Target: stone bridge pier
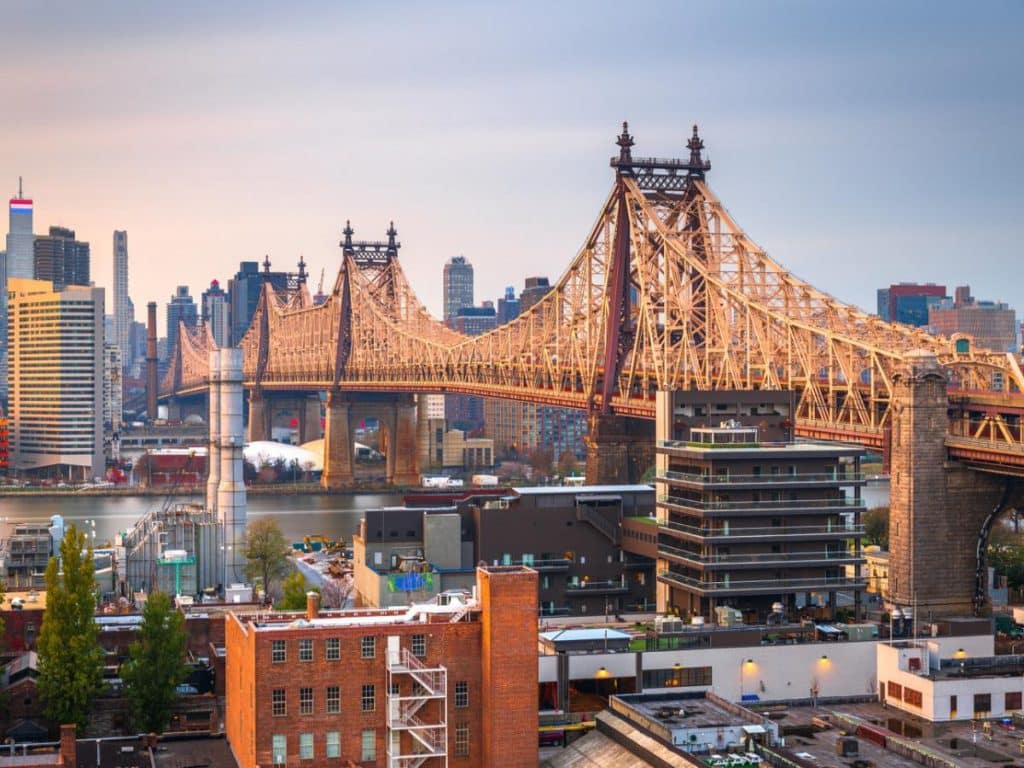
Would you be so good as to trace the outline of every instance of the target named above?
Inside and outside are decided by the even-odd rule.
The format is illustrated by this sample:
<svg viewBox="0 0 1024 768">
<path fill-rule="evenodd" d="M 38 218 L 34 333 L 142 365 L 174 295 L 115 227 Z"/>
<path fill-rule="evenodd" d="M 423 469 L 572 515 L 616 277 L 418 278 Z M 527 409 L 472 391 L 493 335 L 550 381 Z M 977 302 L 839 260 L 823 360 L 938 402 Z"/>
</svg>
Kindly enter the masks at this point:
<svg viewBox="0 0 1024 768">
<path fill-rule="evenodd" d="M 297 443 L 301 445 L 312 440 L 318 439 L 321 435 L 320 401 L 318 395 L 299 392 L 259 392 L 251 390 L 248 401 L 248 442 L 273 440 L 273 427 L 285 427 L 297 429 Z"/>
<path fill-rule="evenodd" d="M 386 481 L 390 484 L 404 486 L 417 485 L 419 481 L 416 404 L 412 395 L 402 394 L 350 393 L 332 389 L 327 395 L 324 435 L 324 468 L 321 480 L 322 487 L 335 489 L 353 486 L 355 482 L 353 440 L 355 420 L 369 417 L 378 418 L 382 430 L 383 448 L 386 459 Z"/>
<path fill-rule="evenodd" d="M 587 484 L 623 484 L 639 482 L 645 472 L 655 463 L 655 422 L 620 416 L 601 414 L 591 414 L 588 418 L 588 433 L 585 441 L 587 450 L 585 472 Z"/>
<path fill-rule="evenodd" d="M 908 354 L 905 365 L 895 373 L 892 412 L 889 591 L 893 604 L 915 609 L 915 622 L 926 623 L 933 619 L 989 612 L 987 576 L 984 557 L 991 528 L 1008 510 L 1022 506 L 1024 482 L 1017 478 L 976 470 L 948 459 L 945 443 L 949 423 L 946 373 L 931 353 L 921 351 Z"/>
</svg>

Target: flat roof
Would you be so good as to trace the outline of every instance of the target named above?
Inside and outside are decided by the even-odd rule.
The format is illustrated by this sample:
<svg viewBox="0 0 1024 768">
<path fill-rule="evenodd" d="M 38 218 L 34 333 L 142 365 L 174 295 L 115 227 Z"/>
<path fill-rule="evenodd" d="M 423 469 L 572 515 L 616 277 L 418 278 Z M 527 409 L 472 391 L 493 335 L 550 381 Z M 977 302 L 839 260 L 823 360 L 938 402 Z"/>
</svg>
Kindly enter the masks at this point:
<svg viewBox="0 0 1024 768">
<path fill-rule="evenodd" d="M 625 705 L 670 730 L 751 725 L 761 717 L 752 712 L 747 718 L 731 712 L 703 694 L 704 693 L 675 696 L 659 694 L 646 696 L 642 694 L 626 695 L 616 697 Z"/>
<path fill-rule="evenodd" d="M 564 494 L 569 495 L 641 493 L 654 492 L 653 486 L 645 484 L 626 484 L 622 485 L 598 485 L 517 487 L 513 489 L 520 496 Z"/>
<path fill-rule="evenodd" d="M 406 608 L 380 609 L 362 610 L 358 609 L 323 615 L 310 619 L 302 615 L 274 614 L 261 621 L 258 616 L 255 621 L 250 619 L 250 623 L 259 631 L 270 631 L 312 628 L 340 628 L 364 626 L 381 626 L 411 624 L 423 624 L 420 617 L 425 614 L 428 618 L 432 617 L 449 618 L 464 610 L 467 614 L 481 609 L 478 600 L 473 599 L 463 602 L 454 596 L 448 605 L 433 603 L 414 604 Z"/>
<path fill-rule="evenodd" d="M 576 642 L 583 641 L 598 641 L 606 639 L 615 640 L 632 640 L 632 635 L 618 630 L 606 628 L 580 628 L 575 629 L 553 630 L 540 633 L 540 637 L 550 641 Z"/>
</svg>

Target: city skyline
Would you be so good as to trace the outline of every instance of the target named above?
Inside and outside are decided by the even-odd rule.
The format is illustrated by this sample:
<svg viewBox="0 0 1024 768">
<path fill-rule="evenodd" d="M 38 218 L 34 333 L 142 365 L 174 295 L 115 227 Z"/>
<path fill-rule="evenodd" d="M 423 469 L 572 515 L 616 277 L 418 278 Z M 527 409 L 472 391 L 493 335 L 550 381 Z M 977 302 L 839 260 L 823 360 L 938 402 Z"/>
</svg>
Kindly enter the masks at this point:
<svg viewBox="0 0 1024 768">
<path fill-rule="evenodd" d="M 873 312 L 876 287 L 907 280 L 970 285 L 979 297 L 1024 305 L 1007 272 L 1020 231 L 1012 215 L 1023 199 L 1013 182 L 1024 164 L 1016 137 L 1024 120 L 1020 100 L 1005 99 L 1024 57 L 1011 40 L 1023 11 L 1006 3 L 976 10 L 915 4 L 871 14 L 799 4 L 782 13 L 733 5 L 714 10 L 648 5 L 631 10 L 627 26 L 645 30 L 642 44 L 618 40 L 617 5 L 557 8 L 543 26 L 529 10 L 405 6 L 389 14 L 317 4 L 240 19 L 238 5 L 193 6 L 179 19 L 167 11 L 112 4 L 88 11 L 69 5 L 61 28 L 46 33 L 76 38 L 76 46 L 37 46 L 47 20 L 30 8 L 4 9 L 5 26 L 17 30 L 2 68 L 5 105 L 19 118 L 0 127 L 0 191 L 13 197 L 20 174 L 34 203 L 37 235 L 53 224 L 70 227 L 94 247 L 94 280 L 112 291 L 109 239 L 116 228 L 132 236 L 132 296 L 137 307 L 167 301 L 167 286 L 187 283 L 196 295 L 215 277 L 224 283 L 242 261 L 270 256 L 275 269 L 290 270 L 303 254 L 315 289 L 321 267 L 329 289 L 339 261 L 340 228 L 351 218 L 357 238 L 379 239 L 392 218 L 403 242 L 402 263 L 418 293 L 436 317 L 441 317 L 441 266 L 461 253 L 477 267 L 477 296 L 496 300 L 506 285 L 540 273 L 556 281 L 580 247 L 613 181 L 607 163 L 621 119 L 629 119 L 639 155 L 680 155 L 691 124 L 699 123 L 713 166 L 708 180 L 752 238 L 792 272 L 844 301 Z M 681 45 L 682 29 L 706 30 Z M 644 67 L 623 66 L 639 50 Z M 387 47 L 387 61 L 369 53 Z"/>
</svg>

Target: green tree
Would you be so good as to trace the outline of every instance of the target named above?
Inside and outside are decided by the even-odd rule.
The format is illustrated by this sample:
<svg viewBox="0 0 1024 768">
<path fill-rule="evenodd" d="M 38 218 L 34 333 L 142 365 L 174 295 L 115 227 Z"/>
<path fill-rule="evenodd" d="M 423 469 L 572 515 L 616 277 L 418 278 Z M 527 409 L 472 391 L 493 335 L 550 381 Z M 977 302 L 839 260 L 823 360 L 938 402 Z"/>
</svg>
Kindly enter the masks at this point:
<svg viewBox="0 0 1024 768">
<path fill-rule="evenodd" d="M 279 525 L 273 518 L 261 518 L 252 522 L 248 527 L 244 554 L 247 559 L 246 576 L 251 579 L 258 577 L 262 580 L 263 588 L 269 596 L 273 581 L 283 578 L 289 571 L 288 555 L 289 549 Z"/>
<path fill-rule="evenodd" d="M 577 467 L 577 462 L 575 454 L 571 451 L 567 450 L 562 452 L 558 459 L 558 472 L 564 477 L 571 476 L 575 471 Z"/>
<path fill-rule="evenodd" d="M 301 610 L 306 608 L 307 593 L 310 589 L 304 575 L 296 569 L 286 577 L 282 586 L 283 596 L 277 607 L 282 610 Z M 320 589 L 314 588 L 311 590 L 319 593 Z"/>
<path fill-rule="evenodd" d="M 866 543 L 879 545 L 884 550 L 888 550 L 889 538 L 889 517 L 890 511 L 887 505 L 870 509 L 865 513 L 862 520 L 865 530 Z"/>
<path fill-rule="evenodd" d="M 38 687 L 45 702 L 49 720 L 59 724 L 77 724 L 81 729 L 86 725 L 91 703 L 103 687 L 103 652 L 98 642 L 98 629 L 95 622 L 96 588 L 93 554 L 84 534 L 71 524 L 60 546 L 60 563 L 56 557 L 50 557 L 46 570 L 47 605 L 37 643 L 39 670 Z"/>
<path fill-rule="evenodd" d="M 129 658 L 122 667 L 121 674 L 132 709 L 134 722 L 143 732 L 162 733 L 169 721 L 177 686 L 188 676 L 184 661 L 187 639 L 183 615 L 175 609 L 169 594 L 161 592 L 152 592 L 146 603 L 137 641 L 131 644 Z"/>
</svg>

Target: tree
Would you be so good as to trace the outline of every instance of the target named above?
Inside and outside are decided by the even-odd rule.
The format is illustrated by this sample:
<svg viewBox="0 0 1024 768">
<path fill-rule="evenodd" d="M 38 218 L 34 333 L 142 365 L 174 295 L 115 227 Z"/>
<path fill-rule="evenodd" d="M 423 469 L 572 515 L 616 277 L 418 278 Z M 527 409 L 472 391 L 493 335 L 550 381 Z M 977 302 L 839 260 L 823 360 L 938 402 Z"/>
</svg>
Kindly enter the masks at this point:
<svg viewBox="0 0 1024 768">
<path fill-rule="evenodd" d="M 564 477 L 570 476 L 575 472 L 577 465 L 576 455 L 570 450 L 566 450 L 558 457 L 558 472 Z"/>
<path fill-rule="evenodd" d="M 289 571 L 288 555 L 289 549 L 278 523 L 272 518 L 262 518 L 254 521 L 248 526 L 244 554 L 247 559 L 246 576 L 251 579 L 258 577 L 262 578 L 263 589 L 269 595 L 273 581 L 283 578 Z"/>
<path fill-rule="evenodd" d="M 888 550 L 889 536 L 889 507 L 882 506 L 870 509 L 863 515 L 863 521 L 867 543 L 880 545 L 883 550 Z"/>
<path fill-rule="evenodd" d="M 38 687 L 45 702 L 49 720 L 61 724 L 77 724 L 81 729 L 86 725 L 91 704 L 103 687 L 103 652 L 98 642 L 98 629 L 94 619 L 96 600 L 96 587 L 92 548 L 87 548 L 86 536 L 71 524 L 60 546 L 60 559 L 51 556 L 46 569 L 47 605 L 37 643 L 39 667 Z"/>
<path fill-rule="evenodd" d="M 187 639 L 183 615 L 175 609 L 170 596 L 163 592 L 152 592 L 146 603 L 137 641 L 131 644 L 128 661 L 123 665 L 121 674 L 132 709 L 134 722 L 143 732 L 161 733 L 170 721 L 172 705 L 176 695 L 176 687 L 186 679 L 187 671 L 184 662 Z"/>
<path fill-rule="evenodd" d="M 553 461 L 553 449 L 549 446 L 538 446 L 529 452 L 527 459 L 528 464 L 537 472 L 541 474 L 546 474 L 550 472 Z"/>
<path fill-rule="evenodd" d="M 318 588 L 310 588 L 303 574 L 296 569 L 287 576 L 282 585 L 282 598 L 278 605 L 279 610 L 301 610 L 306 608 L 307 593 L 311 591 L 320 592 Z"/>
</svg>

